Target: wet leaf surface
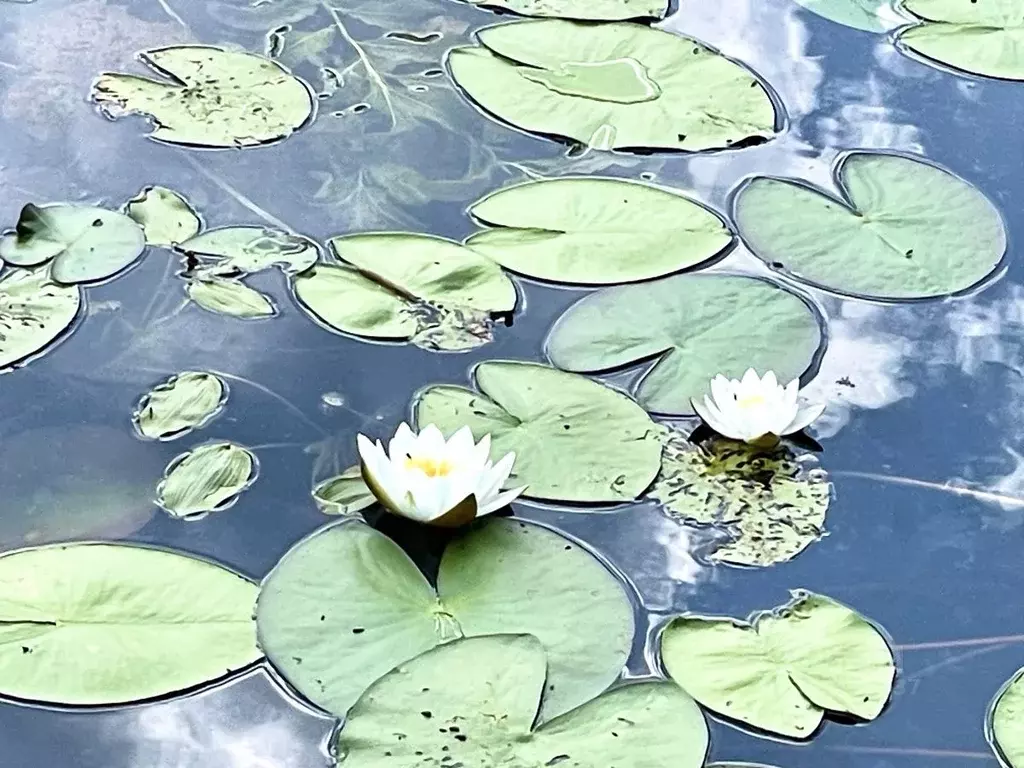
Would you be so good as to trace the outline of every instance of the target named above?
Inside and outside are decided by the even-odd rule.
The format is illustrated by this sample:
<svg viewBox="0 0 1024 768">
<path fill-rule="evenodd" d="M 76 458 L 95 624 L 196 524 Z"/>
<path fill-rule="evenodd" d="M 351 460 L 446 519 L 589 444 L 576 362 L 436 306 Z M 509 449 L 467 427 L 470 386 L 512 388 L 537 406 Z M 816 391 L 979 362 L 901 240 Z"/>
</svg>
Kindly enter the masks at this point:
<svg viewBox="0 0 1024 768">
<path fill-rule="evenodd" d="M 258 471 L 258 464 L 254 455 L 246 449 L 228 442 L 217 442 L 199 446 L 175 458 L 168 466 L 163 480 L 157 488 L 157 503 L 175 518 L 192 519 L 233 506 L 239 495 L 255 481 Z"/>
<path fill-rule="evenodd" d="M 222 410 L 227 401 L 228 389 L 224 381 L 214 374 L 206 372 L 188 371 L 175 375 L 158 385 L 140 399 L 133 414 L 133 422 L 137 430 L 143 437 L 159 440 L 175 439 L 204 426 Z"/>
</svg>

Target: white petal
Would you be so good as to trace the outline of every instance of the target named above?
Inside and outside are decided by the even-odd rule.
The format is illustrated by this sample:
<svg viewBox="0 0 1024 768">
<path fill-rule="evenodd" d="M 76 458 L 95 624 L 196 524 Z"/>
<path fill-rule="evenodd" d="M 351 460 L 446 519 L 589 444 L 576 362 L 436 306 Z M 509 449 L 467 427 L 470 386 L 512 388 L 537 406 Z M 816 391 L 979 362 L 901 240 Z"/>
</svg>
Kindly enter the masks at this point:
<svg viewBox="0 0 1024 768">
<path fill-rule="evenodd" d="M 734 399 L 729 380 L 719 373 L 711 382 L 710 386 L 712 397 L 716 404 L 721 408 L 726 402 Z"/>
<path fill-rule="evenodd" d="M 768 370 L 762 379 L 762 387 L 766 390 L 775 390 L 779 388 L 779 384 L 776 375 L 774 371 Z"/>
<path fill-rule="evenodd" d="M 691 398 L 691 404 L 696 412 L 706 424 L 716 432 L 724 436 L 738 439 L 734 432 L 730 423 L 713 404 L 709 398 L 705 395 L 703 404 L 695 398 Z"/>
<path fill-rule="evenodd" d="M 787 426 L 785 432 L 780 434 L 791 434 L 800 431 L 808 426 L 814 421 L 821 416 L 827 406 L 823 403 L 816 404 L 806 404 L 799 408 L 795 415 Z"/>
<path fill-rule="evenodd" d="M 474 465 L 487 466 L 489 462 L 491 443 L 491 436 L 488 432 L 481 439 L 474 449 L 474 456 L 473 461 Z"/>
<path fill-rule="evenodd" d="M 475 446 L 472 432 L 469 426 L 463 426 L 451 436 L 445 447 L 444 457 L 450 462 L 457 466 L 463 466 L 473 463 Z"/>
<path fill-rule="evenodd" d="M 478 505 L 482 507 L 488 504 L 497 495 L 510 476 L 516 457 L 515 452 L 509 452 L 479 480 L 475 493 L 477 498 Z"/>
<path fill-rule="evenodd" d="M 442 456 L 446 446 L 446 442 L 444 436 L 435 424 L 429 424 L 420 431 L 417 442 L 417 447 L 418 455 L 435 456 Z"/>
<path fill-rule="evenodd" d="M 527 486 L 522 486 L 506 491 L 494 497 L 485 504 L 480 504 L 478 499 L 478 516 L 482 516 L 501 509 L 505 507 L 526 490 Z"/>
<path fill-rule="evenodd" d="M 753 391 L 757 391 L 760 387 L 760 379 L 754 368 L 748 368 L 741 379 L 740 383 L 744 390 Z"/>
<path fill-rule="evenodd" d="M 372 464 L 376 458 L 376 452 L 382 449 L 379 442 L 375 445 L 369 438 L 362 434 L 357 434 L 357 448 L 360 456 L 364 463 L 368 465 Z"/>
<path fill-rule="evenodd" d="M 393 462 L 397 462 L 409 456 L 414 452 L 417 441 L 417 436 L 411 429 L 407 423 L 403 422 L 398 427 L 395 434 L 389 443 L 388 450 L 388 455 Z"/>
</svg>

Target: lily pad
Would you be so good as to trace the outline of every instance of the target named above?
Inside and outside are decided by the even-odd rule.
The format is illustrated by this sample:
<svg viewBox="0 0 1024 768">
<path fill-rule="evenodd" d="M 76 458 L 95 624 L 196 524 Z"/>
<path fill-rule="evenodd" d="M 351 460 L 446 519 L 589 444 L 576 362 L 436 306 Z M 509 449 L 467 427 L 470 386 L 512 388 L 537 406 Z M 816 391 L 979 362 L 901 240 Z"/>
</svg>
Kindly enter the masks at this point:
<svg viewBox="0 0 1024 768">
<path fill-rule="evenodd" d="M 139 54 L 139 60 L 168 80 L 156 80 L 120 73 L 104 73 L 93 83 L 91 97 L 112 118 L 128 114 L 145 114 L 151 118 L 155 127 L 149 136 L 155 140 L 189 146 L 232 148 L 256 146 L 284 139 L 309 121 L 314 113 L 314 102 L 309 88 L 280 64 L 261 56 L 202 45 L 181 45 L 148 50 Z"/>
<path fill-rule="evenodd" d="M 641 408 L 624 394 L 585 378 L 531 362 L 487 361 L 475 368 L 475 380 L 479 392 L 457 386 L 435 385 L 421 393 L 414 404 L 414 418 L 420 427 L 435 423 L 447 436 L 468 424 L 476 440 L 491 434 L 491 457 L 496 461 L 512 450 L 517 455 L 509 485 L 527 485 L 524 497 L 560 501 L 591 503 L 620 503 L 634 500 L 648 488 L 658 472 L 662 450 L 657 426 Z"/>
<path fill-rule="evenodd" d="M 719 373 L 739 379 L 746 369 L 773 370 L 784 383 L 810 370 L 824 344 L 817 313 L 806 300 L 769 281 L 754 277 L 717 275 L 680 275 L 645 284 L 607 288 L 585 297 L 567 310 L 552 328 L 546 343 L 549 360 L 562 369 L 584 373 L 599 373 L 656 359 L 655 363 L 634 387 L 637 400 L 651 412 L 692 416 L 691 399 L 708 393 L 710 380 Z"/>
<path fill-rule="evenodd" d="M 501 634 L 460 640 L 428 652 L 384 676 L 370 687 L 351 711 L 335 741 L 335 752 L 352 768 L 394 768 L 416 764 L 466 766 L 520 766 L 553 766 L 561 762 L 571 766 L 614 766 L 700 768 L 708 748 L 708 728 L 698 707 L 681 691 L 664 681 L 627 684 L 604 694 L 552 722 L 533 728 L 534 717 L 545 688 L 545 648 L 531 636 Z"/>
<path fill-rule="evenodd" d="M 790 560 L 824 535 L 824 524 L 830 500 L 830 486 L 821 470 L 808 470 L 785 445 L 768 453 L 734 441 L 714 439 L 699 446 L 690 445 L 680 433 L 670 432 L 665 441 L 661 473 L 648 495 L 660 503 L 672 518 L 725 528 L 732 538 L 709 555 L 711 560 L 741 566 L 766 566 Z"/>
<path fill-rule="evenodd" d="M 796 0 L 797 3 L 819 16 L 836 23 L 864 31 L 882 33 L 899 25 L 902 21 L 893 10 L 891 0 Z"/>
<path fill-rule="evenodd" d="M 735 203 L 735 218 L 743 238 L 753 252 L 769 266 L 789 276 L 844 295 L 877 300 L 906 300 L 945 296 L 966 290 L 980 283 L 999 266 L 1006 248 L 1006 233 L 999 211 L 979 190 L 956 176 L 921 160 L 885 153 L 855 152 L 846 155 L 833 171 L 842 199 L 797 181 L 760 177 L 751 180 L 740 192 Z"/>
<path fill-rule="evenodd" d="M 1024 682 L 1024 670 L 1019 670 L 1000 690 L 988 712 L 986 726 L 987 737 L 994 751 L 1002 763 L 1010 768 L 1021 768 L 1024 764 Z"/>
<path fill-rule="evenodd" d="M 448 63 L 453 80 L 479 105 L 497 117 L 525 131 L 567 138 L 596 149 L 664 149 L 696 151 L 762 142 L 775 136 L 776 113 L 772 98 L 754 73 L 695 40 L 638 24 L 612 23 L 594 25 L 556 19 L 544 19 L 491 26 L 477 33 L 481 46 L 456 48 L 449 54 Z"/>
<path fill-rule="evenodd" d="M 733 235 L 721 217 L 690 198 L 653 185 L 608 178 L 587 177 L 534 181 L 496 191 L 474 204 L 469 212 L 484 224 L 496 227 L 472 235 L 465 244 L 514 272 L 544 280 L 590 285 L 632 282 L 658 277 L 697 265 L 720 254 L 733 243 Z"/>
<path fill-rule="evenodd" d="M 266 227 L 240 226 L 213 229 L 185 241 L 178 246 L 178 250 L 194 257 L 202 266 L 198 269 L 208 274 L 219 275 L 247 275 L 278 266 L 286 275 L 295 275 L 312 267 L 319 259 L 319 246 L 313 241 L 305 237 Z"/>
<path fill-rule="evenodd" d="M 811 738 L 827 712 L 868 720 L 876 719 L 889 699 L 895 675 L 894 655 L 879 630 L 856 612 L 825 596 L 797 590 L 791 602 L 772 611 L 755 614 L 747 621 L 685 614 L 668 624 L 661 637 L 661 657 L 669 676 L 702 705 L 723 716 L 768 732 L 801 739 Z"/>
<path fill-rule="evenodd" d="M 164 478 L 157 488 L 157 503 L 175 518 L 195 519 L 211 512 L 227 509 L 237 501 L 238 495 L 255 482 L 258 471 L 258 463 L 255 456 L 248 450 L 229 442 L 217 442 L 200 446 L 173 459 L 166 469 Z"/>
<path fill-rule="evenodd" d="M 312 493 L 314 499 L 321 511 L 330 515 L 351 515 L 369 507 L 376 503 L 376 499 L 362 478 L 361 466 L 356 465 L 335 476 L 317 484 Z"/>
<path fill-rule="evenodd" d="M 173 376 L 142 397 L 133 414 L 133 423 L 141 436 L 156 440 L 168 440 L 177 438 L 204 426 L 223 409 L 228 397 L 228 388 L 224 381 L 214 374 L 206 372 L 187 371 Z"/>
<path fill-rule="evenodd" d="M 233 279 L 212 277 L 188 280 L 186 288 L 186 292 L 191 300 L 206 310 L 242 319 L 256 319 L 276 316 L 277 308 L 269 297 L 237 280 Z"/>
<path fill-rule="evenodd" d="M 120 544 L 65 544 L 24 550 L 0 556 L 0 693 L 17 699 L 55 705 L 118 705 L 182 692 L 224 677 L 255 662 L 259 657 L 252 614 L 257 588 L 252 582 L 215 564 L 169 552 Z"/>
<path fill-rule="evenodd" d="M 78 286 L 65 286 L 50 281 L 47 266 L 34 269 L 11 269 L 0 280 L 0 367 L 5 368 L 24 361 L 46 349 L 68 330 L 78 314 L 81 304 L 81 293 Z"/>
<path fill-rule="evenodd" d="M 668 11 L 668 3 L 664 0 L 467 0 L 472 4 L 518 14 L 524 16 L 596 21 L 626 21 L 636 19 L 662 19 Z"/>
<path fill-rule="evenodd" d="M 312 703 L 341 718 L 373 682 L 393 668 L 438 645 L 463 637 L 509 632 L 534 634 L 544 645 L 549 657 L 548 691 L 541 715 L 548 719 L 581 704 L 604 690 L 620 673 L 631 648 L 634 630 L 633 610 L 623 586 L 601 562 L 577 544 L 543 527 L 496 517 L 485 520 L 449 545 L 441 560 L 436 592 L 398 545 L 366 524 L 348 520 L 317 532 L 291 550 L 265 580 L 258 603 L 257 616 L 260 645 L 277 670 Z M 542 587 L 557 583 L 558 590 Z"/>
<path fill-rule="evenodd" d="M 168 247 L 183 242 L 196 235 L 202 226 L 199 216 L 186 199 L 173 190 L 159 186 L 148 186 L 125 205 L 126 214 L 143 229 L 146 243 L 156 246 Z"/>
<path fill-rule="evenodd" d="M 1024 80 L 1024 52 L 1021 48 L 1020 38 L 1024 16 L 1024 0 L 904 0 L 902 8 L 920 20 L 919 24 L 902 30 L 896 39 L 899 44 L 933 61 L 976 75 L 1013 80 Z"/>
<path fill-rule="evenodd" d="M 41 265 L 50 262 L 50 276 L 54 281 L 65 284 L 86 283 L 104 280 L 124 270 L 138 259 L 146 246 L 142 229 L 128 216 L 96 207 L 57 204 L 40 207 L 29 203 L 22 210 L 16 229 L 0 236 L 0 257 L 9 264 L 26 267 Z"/>
</svg>

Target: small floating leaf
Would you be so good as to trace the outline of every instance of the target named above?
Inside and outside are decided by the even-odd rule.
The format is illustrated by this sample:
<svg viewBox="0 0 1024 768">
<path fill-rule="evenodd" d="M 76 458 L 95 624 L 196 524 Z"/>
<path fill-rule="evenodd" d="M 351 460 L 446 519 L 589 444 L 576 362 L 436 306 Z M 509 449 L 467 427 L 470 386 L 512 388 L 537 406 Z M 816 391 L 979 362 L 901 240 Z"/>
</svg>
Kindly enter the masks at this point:
<svg viewBox="0 0 1024 768">
<path fill-rule="evenodd" d="M 207 231 L 180 244 L 178 250 L 196 257 L 203 265 L 205 271 L 218 274 L 251 274 L 276 266 L 286 274 L 293 275 L 303 272 L 313 266 L 319 258 L 319 248 L 315 242 L 302 236 L 264 227 L 241 226 L 220 228 Z"/>
<path fill-rule="evenodd" d="M 163 480 L 157 488 L 157 503 L 173 516 L 186 519 L 225 509 L 233 505 L 239 494 L 251 485 L 256 479 L 258 466 L 255 456 L 244 448 L 229 442 L 218 442 L 200 446 L 175 458 L 168 466 Z"/>
<path fill-rule="evenodd" d="M 660 19 L 666 15 L 668 8 L 667 0 L 467 0 L 473 4 L 532 17 L 547 17 L 580 20 L 603 21 L 625 21 L 635 19 Z"/>
<path fill-rule="evenodd" d="M 120 73 L 104 73 L 93 83 L 91 96 L 112 118 L 127 114 L 144 114 L 150 116 L 155 126 L 150 136 L 156 140 L 191 146 L 222 147 L 249 147 L 286 138 L 312 118 L 314 106 L 309 89 L 277 62 L 257 55 L 198 45 L 183 45 L 153 49 L 139 53 L 139 59 L 156 72 L 167 77 L 166 82 Z"/>
<path fill-rule="evenodd" d="M 1000 690 L 987 715 L 986 729 L 990 744 L 1002 763 L 1011 768 L 1022 768 L 1024 764 L 1024 681 L 1024 669 L 1017 672 Z"/>
<path fill-rule="evenodd" d="M 156 246 L 168 247 L 185 241 L 197 234 L 202 224 L 198 215 L 185 198 L 173 190 L 159 186 L 147 186 L 125 206 L 126 214 L 131 218 L 144 230 L 146 243 Z"/>
<path fill-rule="evenodd" d="M 708 730 L 700 710 L 684 692 L 665 682 L 630 683 L 606 693 L 555 720 L 533 729 L 538 704 L 551 694 L 546 686 L 544 649 L 537 639 L 526 635 L 500 634 L 459 640 L 426 653 L 385 675 L 371 686 L 352 709 L 336 738 L 335 750 L 353 768 L 417 765 L 496 766 L 496 754 L 506 766 L 555 766 L 564 761 L 571 766 L 615 766 L 700 768 L 708 748 Z"/>
<path fill-rule="evenodd" d="M 646 280 L 690 267 L 717 256 L 733 242 L 733 236 L 722 218 L 688 197 L 652 185 L 607 178 L 561 178 L 524 183 L 494 192 L 471 206 L 470 213 L 483 223 L 497 228 L 476 233 L 465 244 L 514 272 L 545 280 L 592 285 L 610 284 Z"/>
<path fill-rule="evenodd" d="M 492 459 L 497 460 L 512 450 L 517 455 L 509 486 L 528 485 L 524 495 L 530 498 L 589 503 L 619 503 L 633 500 L 645 491 L 659 471 L 661 448 L 657 427 L 644 410 L 624 394 L 582 377 L 535 363 L 488 361 L 475 368 L 475 379 L 479 392 L 457 386 L 439 385 L 425 389 L 414 404 L 415 420 L 420 427 L 435 423 L 447 436 L 468 424 L 477 440 L 490 433 L 492 441 Z"/>
<path fill-rule="evenodd" d="M 705 707 L 721 715 L 772 733 L 803 739 L 811 737 L 827 712 L 871 720 L 879 716 L 890 695 L 895 675 L 893 655 L 881 633 L 865 618 L 830 598 L 798 590 L 791 602 L 772 611 L 756 614 L 747 621 L 685 614 L 666 626 L 661 638 L 661 657 L 670 677 Z"/>
<path fill-rule="evenodd" d="M 66 284 L 97 282 L 115 275 L 136 261 L 146 247 L 142 229 L 131 219 L 123 214 L 95 207 L 57 204 L 40 207 L 29 203 L 23 208 L 16 229 L 0 236 L 0 256 L 8 263 L 20 266 L 35 266 L 51 261 L 50 274 L 55 281 Z"/>
<path fill-rule="evenodd" d="M 225 405 L 228 393 L 227 385 L 215 374 L 204 372 L 186 371 L 170 378 L 157 386 L 140 400 L 133 415 L 133 422 L 141 435 L 153 440 L 165 440 L 180 437 L 208 423 Z"/>
<path fill-rule="evenodd" d="M 209 311 L 243 319 L 252 319 L 269 317 L 277 315 L 277 309 L 269 297 L 237 280 L 222 278 L 204 278 L 187 281 L 186 291 L 190 299 L 203 308 Z"/>
<path fill-rule="evenodd" d="M 312 493 L 315 501 L 323 513 L 331 515 L 352 515 L 376 503 L 376 499 L 362 478 L 361 467 L 357 464 L 336 476 L 317 484 Z"/>
<path fill-rule="evenodd" d="M 689 400 L 707 393 L 710 380 L 719 373 L 738 379 L 750 366 L 762 373 L 772 369 L 784 383 L 808 371 L 824 341 L 815 312 L 805 300 L 774 283 L 757 278 L 728 275 L 680 275 L 645 284 L 607 288 L 581 299 L 561 316 L 552 329 L 546 342 L 549 359 L 560 368 L 583 373 L 598 373 L 656 358 L 656 362 L 636 385 L 636 398 L 651 412 L 686 415 L 694 413 Z"/>
<path fill-rule="evenodd" d="M 619 675 L 631 648 L 634 630 L 633 611 L 622 584 L 586 549 L 543 527 L 496 517 L 471 528 L 447 547 L 440 565 L 436 592 L 397 544 L 367 525 L 351 520 L 327 527 L 294 547 L 266 578 L 259 599 L 257 613 L 260 645 L 279 672 L 310 701 L 341 718 L 370 684 L 393 668 L 438 645 L 460 637 L 521 632 L 538 637 L 549 656 L 549 689 L 542 715 L 548 719 L 582 703 L 604 690 Z M 557 583 L 558 590 L 542 587 Z"/>
<path fill-rule="evenodd" d="M 996 269 L 1006 249 L 1006 234 L 999 211 L 979 190 L 947 171 L 920 160 L 883 153 L 857 152 L 848 154 L 835 168 L 836 183 L 844 200 L 796 181 L 762 177 L 754 178 L 741 191 L 736 202 L 736 220 L 745 243 L 764 262 L 790 276 L 825 289 L 852 296 L 878 300 L 901 300 L 945 296 L 973 287 Z"/>
<path fill-rule="evenodd" d="M 587 24 L 555 19 L 548 19 L 496 25 L 477 32 L 480 46 L 456 48 L 449 55 L 449 68 L 456 83 L 484 109 L 513 125 L 535 133 L 565 137 L 596 149 L 671 149 L 693 151 L 726 147 L 742 142 L 766 140 L 774 136 L 776 115 L 772 99 L 753 73 L 695 40 L 641 25 L 627 23 Z"/>
<path fill-rule="evenodd" d="M 81 292 L 77 286 L 66 286 L 50 282 L 47 267 L 32 269 L 12 269 L 0 279 L 0 367 L 6 368 L 42 351 L 62 335 L 70 326 L 78 314 L 81 303 Z"/>
<path fill-rule="evenodd" d="M 87 543 L 27 549 L 0 557 L 0 693 L 23 700 L 57 705 L 118 705 L 182 692 L 244 668 L 259 658 L 252 615 L 257 588 L 252 582 L 215 564 L 174 553 L 128 545 Z"/>
</svg>

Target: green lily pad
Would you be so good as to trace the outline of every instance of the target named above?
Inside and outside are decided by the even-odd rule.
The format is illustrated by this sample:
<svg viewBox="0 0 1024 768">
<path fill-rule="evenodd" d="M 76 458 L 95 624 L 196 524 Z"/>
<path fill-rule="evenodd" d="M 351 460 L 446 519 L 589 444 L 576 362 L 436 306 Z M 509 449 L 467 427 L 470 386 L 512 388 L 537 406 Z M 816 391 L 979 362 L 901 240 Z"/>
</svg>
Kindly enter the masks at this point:
<svg viewBox="0 0 1024 768">
<path fill-rule="evenodd" d="M 247 275 L 278 266 L 286 275 L 295 275 L 312 267 L 319 259 L 319 246 L 313 241 L 302 236 L 264 227 L 239 226 L 213 229 L 180 243 L 177 250 L 194 257 L 202 264 L 201 270 L 206 274 L 219 275 Z"/>
<path fill-rule="evenodd" d="M 768 453 L 731 440 L 712 439 L 699 446 L 692 445 L 678 432 L 670 432 L 665 441 L 661 473 L 647 496 L 659 502 L 672 518 L 725 528 L 732 539 L 718 547 L 710 556 L 711 560 L 741 566 L 766 566 L 790 560 L 824 535 L 824 524 L 830 500 L 830 486 L 821 470 L 807 470 L 799 459 L 784 445 Z"/>
<path fill-rule="evenodd" d="M 0 257 L 9 264 L 27 267 L 50 263 L 50 276 L 57 282 L 65 284 L 88 283 L 106 279 L 124 270 L 138 259 L 146 246 L 142 229 L 128 216 L 96 207 L 55 204 L 42 207 L 29 204 L 23 208 L 16 229 L 0 236 Z"/>
<path fill-rule="evenodd" d="M 339 475 L 328 479 L 316 485 L 312 492 L 313 498 L 322 512 L 331 515 L 352 515 L 375 504 L 377 500 L 369 489 L 362 477 L 361 467 L 357 465 L 347 469 Z"/>
<path fill-rule="evenodd" d="M 257 585 L 215 564 L 173 553 L 129 545 L 88 543 L 66 544 L 24 550 L 0 556 L 0 693 L 17 699 L 55 705 L 118 705 L 190 690 L 244 668 L 259 659 L 252 616 Z"/>
<path fill-rule="evenodd" d="M 848 154 L 835 168 L 835 180 L 844 200 L 796 181 L 759 177 L 747 183 L 736 199 L 735 218 L 745 243 L 769 266 L 794 278 L 841 294 L 877 300 L 904 300 L 945 296 L 963 291 L 980 283 L 999 266 L 1006 248 L 1005 228 L 998 210 L 979 190 L 954 175 L 921 160 L 883 153 L 857 152 Z"/>
<path fill-rule="evenodd" d="M 346 521 L 323 529 L 290 550 L 265 580 L 258 602 L 257 617 L 260 645 L 277 670 L 312 703 L 341 718 L 373 682 L 393 668 L 438 645 L 463 637 L 509 632 L 534 634 L 544 645 L 549 657 L 548 691 L 541 715 L 548 719 L 591 699 L 617 678 L 631 649 L 634 630 L 633 610 L 622 584 L 591 553 L 547 528 L 498 517 L 482 521 L 449 545 L 441 560 L 436 593 L 408 556 L 389 538 L 360 522 Z M 556 590 L 542 585 L 559 584 Z"/>
<path fill-rule="evenodd" d="M 336 736 L 335 751 L 346 765 L 356 768 L 394 768 L 416 764 L 466 766 L 530 766 L 615 766 L 700 768 L 708 748 L 708 729 L 699 708 L 681 691 L 666 682 L 633 683 L 612 690 L 549 723 L 532 727 L 545 684 L 545 648 L 531 636 L 503 634 L 459 640 L 428 652 L 382 677 L 359 699 Z"/>
<path fill-rule="evenodd" d="M 48 348 L 67 331 L 77 316 L 81 305 L 81 292 L 78 286 L 66 286 L 51 282 L 47 266 L 34 269 L 11 269 L 0 280 L 0 367 L 5 368 L 24 361 Z"/>
<path fill-rule="evenodd" d="M 204 426 L 223 409 L 227 401 L 228 389 L 224 381 L 214 374 L 206 372 L 188 371 L 175 375 L 158 385 L 140 399 L 133 414 L 133 423 L 141 436 L 156 440 L 168 440 L 177 438 Z"/>
<path fill-rule="evenodd" d="M 833 22 L 864 31 L 880 33 L 898 26 L 901 22 L 892 9 L 892 0 L 796 0 L 797 3 L 819 16 Z"/>
<path fill-rule="evenodd" d="M 772 282 L 751 276 L 715 275 L 678 275 L 649 283 L 603 289 L 579 301 L 561 316 L 550 332 L 546 343 L 549 360 L 562 369 L 584 373 L 598 373 L 657 359 L 635 387 L 636 400 L 651 412 L 692 416 L 691 399 L 708 393 L 710 380 L 720 374 L 739 379 L 746 369 L 773 370 L 784 383 L 805 373 L 812 366 L 824 342 L 817 315 L 807 301 Z"/>
<path fill-rule="evenodd" d="M 986 735 L 993 750 L 1003 764 L 1012 768 L 1021 768 L 1024 764 L 1024 682 L 1024 669 L 1017 672 L 1000 690 L 988 712 L 986 720 Z"/>
<path fill-rule="evenodd" d="M 166 469 L 164 478 L 157 488 L 157 504 L 173 516 L 185 519 L 195 519 L 211 512 L 223 510 L 233 506 L 240 494 L 255 482 L 258 471 L 258 463 L 255 456 L 248 450 L 229 442 L 215 442 L 197 447 L 173 459 Z"/>
<path fill-rule="evenodd" d="M 156 128 L 148 135 L 155 140 L 189 146 L 237 148 L 255 146 L 284 139 L 309 121 L 315 112 L 310 88 L 275 61 L 252 54 L 199 45 L 181 45 L 148 50 L 139 54 L 139 60 L 168 80 L 156 80 L 120 73 L 103 73 L 92 85 L 91 98 L 113 119 L 130 113 L 148 115 Z"/>
<path fill-rule="evenodd" d="M 733 235 L 720 216 L 687 197 L 653 185 L 608 178 L 581 177 L 535 181 L 506 188 L 491 194 L 471 206 L 470 213 L 480 221 L 495 228 L 476 233 L 465 244 L 512 271 L 543 280 L 592 285 L 632 282 L 658 277 L 697 265 L 718 255 L 733 243 Z"/>
<path fill-rule="evenodd" d="M 206 310 L 242 319 L 256 319 L 276 316 L 277 309 L 272 300 L 264 294 L 235 279 L 211 277 L 187 280 L 186 292 L 191 300 Z"/>
<path fill-rule="evenodd" d="M 1024 15 L 1024 0 L 904 0 L 902 8 L 920 20 L 919 24 L 902 30 L 896 38 L 899 44 L 933 61 L 976 75 L 1013 80 L 1024 80 L 1024 52 L 1020 44 Z"/>
<path fill-rule="evenodd" d="M 296 299 L 303 309 L 328 328 L 361 337 L 389 340 L 407 340 L 416 334 L 419 324 L 411 309 L 410 302 L 352 268 L 329 264 L 320 264 L 293 279 L 292 284 Z"/>
<path fill-rule="evenodd" d="M 596 21 L 626 21 L 636 19 L 662 19 L 668 11 L 668 3 L 664 0 L 467 0 L 472 4 L 518 14 L 524 16 Z"/>
<path fill-rule="evenodd" d="M 827 712 L 868 720 L 876 719 L 889 699 L 896 671 L 892 652 L 879 630 L 859 614 L 827 597 L 797 590 L 791 602 L 772 611 L 755 614 L 746 621 L 685 614 L 668 624 L 661 637 L 661 657 L 669 676 L 702 705 L 723 716 L 769 732 L 801 739 L 811 738 Z"/>
<path fill-rule="evenodd" d="M 527 485 L 524 496 L 538 499 L 590 503 L 620 503 L 634 500 L 647 489 L 659 471 L 662 450 L 657 426 L 637 404 L 617 391 L 587 379 L 532 362 L 488 361 L 475 368 L 475 380 L 479 392 L 457 386 L 435 385 L 421 393 L 414 404 L 414 419 L 420 427 L 435 423 L 447 436 L 468 425 L 477 441 L 491 434 L 491 457 L 496 461 L 512 450 L 517 455 L 509 486 Z"/>
<path fill-rule="evenodd" d="M 570 139 L 596 149 L 665 149 L 699 151 L 767 140 L 775 135 L 776 113 L 770 96 L 755 74 L 698 41 L 638 24 L 612 23 L 594 25 L 555 19 L 546 19 L 498 25 L 477 32 L 481 46 L 456 48 L 449 53 L 448 64 L 453 79 L 475 102 L 497 117 L 523 130 Z"/>
<path fill-rule="evenodd" d="M 199 216 L 186 199 L 173 190 L 159 186 L 148 186 L 125 205 L 125 213 L 143 229 L 146 243 L 156 246 L 167 247 L 186 241 L 198 233 L 202 225 Z"/>
</svg>

